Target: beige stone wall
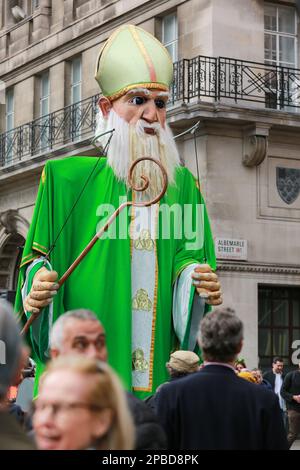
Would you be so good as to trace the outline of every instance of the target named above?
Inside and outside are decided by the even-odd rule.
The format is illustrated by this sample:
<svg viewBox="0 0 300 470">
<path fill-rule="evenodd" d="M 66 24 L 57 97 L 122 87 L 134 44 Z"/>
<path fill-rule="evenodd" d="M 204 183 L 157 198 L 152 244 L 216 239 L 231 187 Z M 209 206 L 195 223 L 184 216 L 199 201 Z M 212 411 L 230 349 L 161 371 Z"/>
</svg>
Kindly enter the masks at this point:
<svg viewBox="0 0 300 470">
<path fill-rule="evenodd" d="M 220 273 L 220 279 L 222 287 L 224 302 L 224 306 L 228 306 L 235 309 L 237 314 L 243 322 L 244 326 L 244 343 L 241 355 L 246 361 L 247 367 L 253 368 L 258 366 L 258 342 L 257 338 L 258 322 L 258 314 L 257 297 L 258 299 L 257 277 L 255 274 L 251 276 L 246 274 L 236 273 Z M 264 283 L 267 279 L 263 277 Z"/>
<path fill-rule="evenodd" d="M 212 28 L 212 23 L 213 1 L 201 0 L 191 0 L 179 6 L 177 10 L 178 14 L 179 46 L 179 58 L 192 58 L 201 55 L 209 55 L 212 53 L 213 37 L 214 32 Z"/>
<path fill-rule="evenodd" d="M 299 265 L 300 258 L 295 255 L 300 252 L 300 242 L 299 231 L 300 213 L 299 198 L 292 204 L 288 206 L 279 197 L 276 185 L 276 173 L 271 172 L 270 163 L 271 156 L 278 156 L 278 165 L 285 167 L 291 162 L 290 168 L 300 168 L 300 147 L 290 143 L 286 143 L 279 148 L 277 143 L 270 140 L 269 157 L 258 167 L 247 168 L 242 164 L 243 146 L 243 136 L 233 128 L 225 127 L 217 130 L 208 130 L 208 135 L 201 137 L 198 142 L 200 176 L 203 188 L 214 230 L 215 237 L 242 239 L 248 240 L 248 260 L 252 263 L 272 263 L 292 265 Z M 196 176 L 193 140 L 189 140 L 185 145 L 183 151 L 187 165 Z M 265 201 L 261 199 L 261 186 L 268 186 L 268 191 Z M 271 198 L 271 194 L 279 200 L 277 208 Z M 259 179 L 259 172 L 264 174 Z"/>
<path fill-rule="evenodd" d="M 65 95 L 65 85 L 64 87 L 66 76 L 66 64 L 63 60 L 50 68 L 49 78 L 50 82 L 50 113 L 60 109 L 64 108 L 66 102 Z"/>
<path fill-rule="evenodd" d="M 259 62 L 264 62 L 264 3 L 259 0 L 226 0 L 226 8 L 224 8 L 224 0 L 213 0 L 213 11 L 212 15 L 213 35 L 212 50 L 207 54 L 209 55 L 230 57 Z"/>
<path fill-rule="evenodd" d="M 82 55 L 82 71 L 83 75 L 82 90 L 82 97 L 87 98 L 96 94 L 99 93 L 99 87 L 94 77 L 95 75 L 95 69 L 96 61 L 97 57 L 103 46 L 103 43 L 86 50 Z"/>
</svg>

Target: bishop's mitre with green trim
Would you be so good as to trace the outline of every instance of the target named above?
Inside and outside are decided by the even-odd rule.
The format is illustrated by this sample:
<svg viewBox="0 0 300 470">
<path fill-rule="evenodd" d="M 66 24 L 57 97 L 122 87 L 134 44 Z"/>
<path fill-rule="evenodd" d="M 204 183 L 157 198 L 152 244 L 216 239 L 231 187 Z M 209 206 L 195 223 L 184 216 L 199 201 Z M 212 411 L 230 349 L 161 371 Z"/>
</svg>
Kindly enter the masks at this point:
<svg viewBox="0 0 300 470">
<path fill-rule="evenodd" d="M 173 77 L 173 65 L 172 60 L 166 48 L 153 35 L 138 27 L 131 25 L 123 25 L 113 32 L 104 45 L 97 59 L 95 77 L 101 89 L 103 95 L 112 101 L 120 97 L 132 89 L 140 87 L 165 91 L 169 90 Z"/>
</svg>

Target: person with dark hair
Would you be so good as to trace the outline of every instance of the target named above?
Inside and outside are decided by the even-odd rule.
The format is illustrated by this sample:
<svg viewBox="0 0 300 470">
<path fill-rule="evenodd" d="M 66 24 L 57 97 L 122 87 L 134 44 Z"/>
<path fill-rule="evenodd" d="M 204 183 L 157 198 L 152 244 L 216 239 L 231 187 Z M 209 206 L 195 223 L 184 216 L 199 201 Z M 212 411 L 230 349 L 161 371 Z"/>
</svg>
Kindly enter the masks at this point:
<svg viewBox="0 0 300 470">
<path fill-rule="evenodd" d="M 242 371 L 242 370 L 247 368 L 245 360 L 243 359 L 238 358 L 235 362 L 235 368 L 238 374 L 239 373 Z"/>
<path fill-rule="evenodd" d="M 236 376 L 234 367 L 235 361 L 243 346 L 243 325 L 232 309 L 222 308 L 206 315 L 201 322 L 198 340 L 204 360 L 204 368 L 200 371 L 178 380 L 172 382 L 163 386 L 158 398 L 157 413 L 166 431 L 168 439 L 168 449 L 225 450 L 233 450 L 246 449 L 257 450 L 272 449 L 276 450 L 287 449 L 287 442 L 277 397 L 269 391 Z"/>
<path fill-rule="evenodd" d="M 300 362 L 298 370 L 291 371 L 286 375 L 281 389 L 281 393 L 282 397 L 286 400 L 287 405 L 288 421 L 289 424 L 288 439 L 289 446 L 291 446 L 296 439 L 300 431 Z"/>
<path fill-rule="evenodd" d="M 281 390 L 284 380 L 285 376 L 284 369 L 284 363 L 282 357 L 274 357 L 272 364 L 272 369 L 264 373 L 263 376 L 264 379 L 271 384 L 272 389 L 275 393 L 277 395 L 282 413 L 283 420 L 286 428 L 287 427 L 286 410 L 286 405 L 284 399 L 281 394 Z"/>
</svg>

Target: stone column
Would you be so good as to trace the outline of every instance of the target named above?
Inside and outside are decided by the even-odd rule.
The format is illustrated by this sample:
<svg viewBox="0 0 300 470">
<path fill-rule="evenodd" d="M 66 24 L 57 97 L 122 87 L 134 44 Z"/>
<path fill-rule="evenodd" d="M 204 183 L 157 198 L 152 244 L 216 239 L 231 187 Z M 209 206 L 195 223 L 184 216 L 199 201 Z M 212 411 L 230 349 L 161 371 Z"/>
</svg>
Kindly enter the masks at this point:
<svg viewBox="0 0 300 470">
<path fill-rule="evenodd" d="M 51 5 L 51 0 L 40 0 L 39 8 L 36 10 L 38 14 L 34 15 L 33 21 L 33 25 L 32 40 L 34 42 L 39 40 L 48 35 L 50 31 L 50 27 Z"/>
<path fill-rule="evenodd" d="M 52 0 L 52 5 L 51 26 L 51 32 L 55 32 L 61 29 L 62 29 L 64 22 L 63 24 L 64 14 L 64 0 Z"/>
</svg>

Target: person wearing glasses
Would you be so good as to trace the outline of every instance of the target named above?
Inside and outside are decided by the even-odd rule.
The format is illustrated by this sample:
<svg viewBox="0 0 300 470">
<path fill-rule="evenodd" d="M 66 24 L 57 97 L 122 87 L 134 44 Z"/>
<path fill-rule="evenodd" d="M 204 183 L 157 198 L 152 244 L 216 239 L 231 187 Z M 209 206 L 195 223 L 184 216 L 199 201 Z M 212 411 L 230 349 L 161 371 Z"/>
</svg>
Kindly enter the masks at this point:
<svg viewBox="0 0 300 470">
<path fill-rule="evenodd" d="M 41 381 L 39 395 L 34 402 L 33 424 L 37 447 L 41 450 L 82 450 L 87 449 L 108 450 L 133 450 L 134 438 L 134 426 L 126 402 L 126 398 L 119 380 L 113 371 L 107 364 L 88 358 L 74 355 L 70 356 L 60 357 L 50 363 Z"/>
</svg>

